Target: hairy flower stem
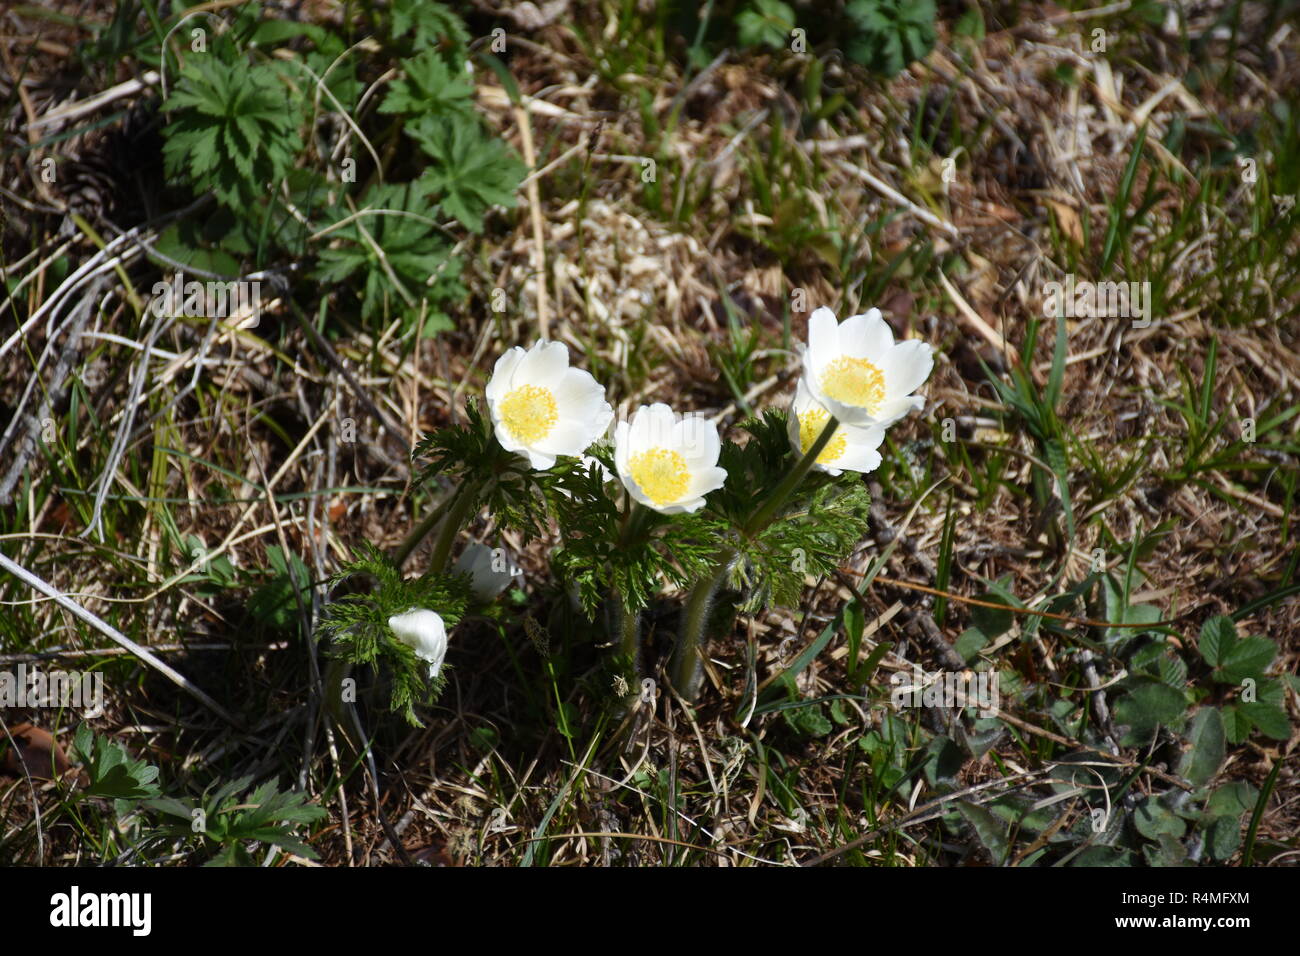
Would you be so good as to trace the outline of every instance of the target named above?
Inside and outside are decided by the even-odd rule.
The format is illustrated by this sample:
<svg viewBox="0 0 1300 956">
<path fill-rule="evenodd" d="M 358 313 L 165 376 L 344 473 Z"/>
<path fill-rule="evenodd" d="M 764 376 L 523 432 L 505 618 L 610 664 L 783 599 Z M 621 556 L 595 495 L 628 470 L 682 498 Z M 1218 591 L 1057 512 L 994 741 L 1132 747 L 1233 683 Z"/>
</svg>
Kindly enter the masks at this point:
<svg viewBox="0 0 1300 956">
<path fill-rule="evenodd" d="M 833 436 L 840 423 L 834 416 L 830 416 L 821 433 L 800 459 L 795 466 L 767 500 L 754 514 L 744 528 L 745 535 L 749 537 L 762 531 L 772 520 L 812 467 Z"/>
<path fill-rule="evenodd" d="M 412 552 L 437 524 L 457 496 L 459 489 L 455 489 L 433 508 L 429 512 L 411 531 L 392 553 L 393 564 L 400 569 Z"/>
<path fill-rule="evenodd" d="M 460 486 L 451 501 L 450 508 L 445 517 L 434 544 L 430 559 L 429 568 L 431 572 L 440 573 L 445 571 L 454 541 L 466 520 L 471 504 L 477 497 L 478 488 L 467 482 Z"/>
<path fill-rule="evenodd" d="M 616 593 L 611 598 L 612 610 L 618 632 L 619 644 L 622 655 L 630 662 L 626 676 L 630 686 L 635 686 L 643 672 L 643 663 L 641 659 L 640 632 L 640 612 L 629 608 L 621 596 Z"/>
<path fill-rule="evenodd" d="M 712 572 L 698 582 L 692 590 L 684 609 L 681 629 L 672 664 L 672 683 L 685 702 L 693 703 L 702 684 L 703 672 L 700 650 L 706 634 L 708 621 L 716 593 L 720 589 L 737 554 L 736 549 L 728 548 L 719 552 Z M 773 492 L 744 525 L 742 532 L 746 538 L 759 534 L 774 519 L 812 467 L 833 436 L 839 423 L 832 415 L 817 438 Z"/>
<path fill-rule="evenodd" d="M 621 653 L 630 663 L 629 671 L 626 675 L 630 686 L 635 687 L 643 675 L 643 662 L 641 658 L 640 633 L 641 611 L 629 608 L 623 596 L 615 589 L 611 599 Z M 643 531 L 649 512 L 641 506 L 629 500 L 618 542 L 619 549 L 627 548 Z"/>
<path fill-rule="evenodd" d="M 672 662 L 672 682 L 678 693 L 688 703 L 693 702 L 699 691 L 703 678 L 702 662 L 699 649 L 707 631 L 707 624 L 717 591 L 721 588 L 737 552 L 733 549 L 726 549 L 719 553 L 715 568 L 708 576 L 700 580 L 691 591 L 683 611 L 681 631 Z"/>
</svg>

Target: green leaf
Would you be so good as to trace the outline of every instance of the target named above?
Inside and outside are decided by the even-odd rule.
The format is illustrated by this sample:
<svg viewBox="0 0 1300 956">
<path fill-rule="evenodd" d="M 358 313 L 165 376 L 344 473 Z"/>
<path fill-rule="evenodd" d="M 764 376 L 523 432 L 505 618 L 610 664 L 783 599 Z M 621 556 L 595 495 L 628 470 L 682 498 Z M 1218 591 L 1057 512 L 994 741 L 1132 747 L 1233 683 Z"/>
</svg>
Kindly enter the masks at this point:
<svg viewBox="0 0 1300 956">
<path fill-rule="evenodd" d="M 160 790 L 155 782 L 159 774 L 158 768 L 131 757 L 125 749 L 107 737 L 96 735 L 82 722 L 74 735 L 74 755 L 83 766 L 89 781 L 83 792 L 87 796 L 124 800 L 141 800 L 157 796 Z"/>
<path fill-rule="evenodd" d="M 243 216 L 265 204 L 269 186 L 272 190 L 285 178 L 303 147 L 298 131 L 301 121 L 301 96 L 274 65 L 250 65 L 239 55 L 228 61 L 215 53 L 190 55 L 183 64 L 176 87 L 161 108 L 172 118 L 163 131 L 166 142 L 163 149 L 166 172 L 172 178 L 187 179 L 194 193 L 211 191 L 220 203 Z"/>
<path fill-rule="evenodd" d="M 272 579 L 256 591 L 249 599 L 248 608 L 250 616 L 261 624 L 273 630 L 281 631 L 289 629 L 299 617 L 299 598 L 295 596 L 295 592 L 300 595 L 305 605 L 310 606 L 310 588 L 311 576 L 306 564 L 296 555 L 290 554 L 287 561 L 281 547 L 272 545 L 267 548 L 268 561 L 273 572 Z"/>
<path fill-rule="evenodd" d="M 472 40 L 461 18 L 445 4 L 434 0 L 393 0 L 390 6 L 389 35 L 394 40 L 410 35 L 412 48 L 416 50 L 424 50 L 435 46 L 452 51 L 468 51 Z"/>
<path fill-rule="evenodd" d="M 1133 866 L 1133 855 L 1130 851 L 1108 846 L 1091 846 L 1072 858 L 1069 865 L 1073 867 L 1123 867 L 1128 868 Z"/>
<path fill-rule="evenodd" d="M 1221 661 L 1219 671 L 1224 682 L 1237 683 L 1247 678 L 1260 678 L 1277 654 L 1277 646 L 1272 640 L 1258 636 L 1248 636 L 1237 643 Z"/>
<path fill-rule="evenodd" d="M 1186 834 L 1186 823 L 1162 804 L 1157 797 L 1148 797 L 1138 807 L 1133 816 L 1135 826 L 1142 835 L 1157 841 L 1160 836 L 1166 834 L 1178 839 Z"/>
<path fill-rule="evenodd" d="M 858 32 L 846 45 L 846 51 L 851 59 L 887 76 L 893 76 L 900 72 L 911 62 L 929 54 L 937 39 L 935 28 L 935 6 L 932 0 L 852 0 L 845 9 L 846 15 L 858 27 Z"/>
<path fill-rule="evenodd" d="M 823 737 L 830 733 L 833 727 L 822 711 L 821 704 L 811 703 L 804 706 L 786 708 L 781 711 L 783 717 L 792 730 L 802 735 L 815 738 Z"/>
<path fill-rule="evenodd" d="M 1274 739 L 1287 740 L 1293 731 L 1285 709 L 1283 686 L 1280 681 L 1266 678 L 1245 678 L 1254 683 L 1254 700 L 1239 699 L 1223 708 L 1227 740 L 1232 743 L 1242 743 L 1254 728 Z"/>
<path fill-rule="evenodd" d="M 438 200 L 442 208 L 476 234 L 483 230 L 483 214 L 494 205 L 511 208 L 516 204 L 515 193 L 528 168 L 515 157 L 501 140 L 484 136 L 475 119 L 456 116 L 438 117 L 426 116 L 406 125 L 405 131 L 433 161 L 418 181 L 421 190 Z"/>
<path fill-rule="evenodd" d="M 1238 703 L 1234 703 L 1223 706 L 1222 711 L 1225 727 L 1225 733 L 1227 741 L 1233 744 L 1239 744 L 1248 738 L 1254 724 Z"/>
<path fill-rule="evenodd" d="M 840 622 L 838 618 L 831 622 L 813 642 L 806 648 L 783 670 L 772 680 L 764 696 L 768 698 L 780 688 L 794 688 L 797 676 L 813 662 L 829 643 L 838 629 Z"/>
<path fill-rule="evenodd" d="M 1257 700 L 1253 702 L 1239 702 L 1237 706 L 1252 724 L 1268 737 L 1278 740 L 1287 740 L 1291 736 L 1292 727 L 1285 709 L 1282 687 L 1279 681 L 1261 679 L 1257 686 Z"/>
<path fill-rule="evenodd" d="M 971 623 L 990 640 L 994 640 L 1011 629 L 1015 619 L 1014 614 L 1011 610 L 1004 611 L 972 604 L 971 609 Z M 978 596 L 981 600 L 1003 604 L 1009 608 L 1023 606 L 1021 602 L 1009 598 L 1005 587 L 990 585 L 990 590 Z"/>
<path fill-rule="evenodd" d="M 1142 849 L 1145 858 L 1150 866 L 1157 867 L 1173 867 L 1187 865 L 1187 850 L 1175 835 L 1161 831 L 1157 837 L 1157 845 L 1144 845 Z"/>
<path fill-rule="evenodd" d="M 1228 815 L 1238 819 L 1253 809 L 1258 796 L 1258 790 L 1253 786 L 1243 781 L 1232 781 L 1219 787 L 1211 794 L 1206 803 L 1205 816 L 1208 819 L 1224 815 Z"/>
<path fill-rule="evenodd" d="M 1211 858 L 1221 861 L 1228 859 L 1239 849 L 1242 841 L 1241 835 L 1242 823 L 1239 816 L 1223 815 L 1213 819 L 1205 831 L 1206 849 Z"/>
<path fill-rule="evenodd" d="M 460 282 L 461 262 L 450 257 L 450 245 L 438 229 L 437 210 L 426 201 L 422 188 L 413 184 L 375 185 L 366 194 L 362 208 L 355 213 L 340 207 L 335 222 L 344 224 L 328 233 L 329 245 L 321 251 L 313 276 L 324 283 L 361 283 L 361 308 L 364 313 L 379 313 L 386 307 L 406 306 L 411 317 L 417 315 L 420 298 L 434 305 L 460 298 L 466 292 Z"/>
<path fill-rule="evenodd" d="M 979 627 L 973 627 L 965 630 L 953 643 L 954 651 L 958 654 L 967 662 L 973 660 L 983 648 L 990 644 L 990 639 Z"/>
<path fill-rule="evenodd" d="M 1231 650 L 1237 639 L 1236 626 L 1229 616 L 1216 616 L 1206 621 L 1201 627 L 1198 646 L 1203 659 L 1213 667 L 1218 667 L 1223 661 L 1227 652 Z"/>
<path fill-rule="evenodd" d="M 795 25 L 795 15 L 792 8 L 779 0 L 755 0 L 754 6 L 736 15 L 737 37 L 743 46 L 767 46 L 777 50 L 783 48 L 788 44 Z"/>
<path fill-rule="evenodd" d="M 356 550 L 353 560 L 332 580 L 336 586 L 352 578 L 366 588 L 349 593 L 328 605 L 316 633 L 318 639 L 330 641 L 330 655 L 355 665 L 386 664 L 393 678 L 389 709 L 404 716 L 412 726 L 422 726 L 413 709 L 420 697 L 436 698 L 445 683 L 445 669 L 431 680 L 428 675 L 428 664 L 415 656 L 415 651 L 397 638 L 387 623 L 390 617 L 418 607 L 436 611 L 449 631 L 463 617 L 470 600 L 469 576 L 427 573 L 407 580 L 384 553 L 365 541 Z"/>
<path fill-rule="evenodd" d="M 1170 725 L 1181 718 L 1187 705 L 1186 697 L 1183 692 L 1154 679 L 1141 678 L 1128 683 L 1128 691 L 1116 701 L 1115 718 L 1118 723 L 1129 727 L 1129 731 L 1124 737 L 1129 746 L 1147 739 L 1157 726 Z"/>
<path fill-rule="evenodd" d="M 1001 865 L 1006 859 L 1009 853 L 1009 843 L 1005 826 L 989 809 L 967 801 L 957 801 L 956 808 L 970 826 L 982 846 L 988 851 L 994 865 Z"/>
<path fill-rule="evenodd" d="M 379 110 L 385 114 L 402 113 L 417 116 L 439 116 L 453 113 L 472 114 L 473 84 L 463 71 L 453 72 L 439 53 L 433 50 L 426 50 L 415 57 L 401 62 L 405 77 L 394 81 Z"/>
<path fill-rule="evenodd" d="M 926 748 L 925 759 L 925 775 L 931 786 L 948 785 L 955 785 L 959 774 L 965 762 L 965 756 L 960 748 L 949 738 L 945 736 L 934 737 Z"/>
<path fill-rule="evenodd" d="M 1221 713 L 1215 707 L 1201 707 L 1193 716 L 1186 737 L 1188 745 L 1179 766 L 1179 773 L 1195 786 L 1203 786 L 1213 778 L 1222 764 L 1225 754 L 1225 729 Z"/>
</svg>

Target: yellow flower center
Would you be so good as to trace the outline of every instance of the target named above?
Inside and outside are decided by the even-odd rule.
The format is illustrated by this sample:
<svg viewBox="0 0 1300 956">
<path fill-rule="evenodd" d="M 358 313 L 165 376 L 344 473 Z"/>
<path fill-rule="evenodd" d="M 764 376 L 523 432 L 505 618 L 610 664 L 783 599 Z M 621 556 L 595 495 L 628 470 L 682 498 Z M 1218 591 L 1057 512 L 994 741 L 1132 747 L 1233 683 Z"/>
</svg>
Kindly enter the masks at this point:
<svg viewBox="0 0 1300 956">
<path fill-rule="evenodd" d="M 806 453 L 819 437 L 830 417 L 829 412 L 820 408 L 813 408 L 799 415 L 799 438 L 802 453 Z M 837 460 L 844 454 L 847 444 L 846 434 L 843 428 L 838 428 L 816 460 L 820 464 L 828 464 Z"/>
<path fill-rule="evenodd" d="M 821 387 L 826 396 L 838 402 L 866 409 L 869 414 L 874 414 L 885 399 L 885 384 L 883 372 L 871 362 L 865 359 L 842 356 L 829 363 L 823 371 L 821 378 Z"/>
<path fill-rule="evenodd" d="M 677 452 L 659 447 L 632 456 L 628 463 L 629 473 L 647 497 L 658 506 L 667 505 L 680 500 L 687 492 L 690 482 L 690 475 L 685 459 Z"/>
<path fill-rule="evenodd" d="M 558 411 L 555 396 L 550 389 L 529 385 L 523 385 L 509 392 L 502 401 L 499 407 L 500 420 L 516 439 L 525 444 L 534 444 L 547 436 L 558 421 Z"/>
</svg>

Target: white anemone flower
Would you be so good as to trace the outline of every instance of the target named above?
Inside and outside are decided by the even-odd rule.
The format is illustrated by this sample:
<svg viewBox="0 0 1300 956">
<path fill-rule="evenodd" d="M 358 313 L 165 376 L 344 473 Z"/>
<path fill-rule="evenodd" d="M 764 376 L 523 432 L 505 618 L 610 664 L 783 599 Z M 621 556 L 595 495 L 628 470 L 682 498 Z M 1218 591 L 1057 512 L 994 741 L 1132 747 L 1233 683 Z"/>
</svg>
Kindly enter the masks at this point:
<svg viewBox="0 0 1300 956">
<path fill-rule="evenodd" d="M 480 543 L 471 543 L 464 550 L 454 566 L 453 573 L 470 575 L 471 589 L 479 601 L 490 602 L 502 593 L 521 572 L 513 563 L 504 548 L 492 548 Z"/>
<path fill-rule="evenodd" d="M 418 658 L 429 663 L 429 679 L 435 678 L 441 669 L 448 645 L 446 630 L 442 617 L 432 610 L 422 609 L 412 609 L 406 612 L 389 617 L 388 624 L 399 640 L 413 648 Z"/>
<path fill-rule="evenodd" d="M 664 403 L 638 407 L 630 421 L 619 422 L 615 431 L 615 464 L 622 483 L 638 503 L 664 514 L 695 512 L 704 505 L 704 496 L 722 486 L 727 476 L 726 471 L 717 466 L 721 444 L 715 423 L 696 416 L 679 417 Z"/>
<path fill-rule="evenodd" d="M 807 347 L 802 347 L 804 379 L 813 398 L 844 424 L 866 426 L 874 424 L 888 426 L 924 404 L 923 396 L 911 394 L 929 377 L 933 364 L 931 347 L 920 339 L 894 343 L 892 331 L 876 308 L 838 323 L 831 309 L 821 307 L 809 318 Z"/>
<path fill-rule="evenodd" d="M 814 467 L 836 477 L 844 471 L 867 473 L 873 471 L 880 466 L 882 459 L 878 450 L 885 437 L 885 428 L 881 425 L 857 426 L 840 423 L 815 462 Z M 818 438 L 830 418 L 830 412 L 813 397 L 802 377 L 798 384 L 789 419 L 789 433 L 791 442 L 799 455 L 806 453 Z"/>
<path fill-rule="evenodd" d="M 569 367 L 568 349 L 563 343 L 539 341 L 526 351 L 520 347 L 511 348 L 498 359 L 486 388 L 486 396 L 497 439 L 505 449 L 525 455 L 534 469 L 551 469 L 559 455 L 579 455 L 606 432 L 613 417 L 613 410 L 606 400 L 604 388 L 586 371 Z"/>
</svg>

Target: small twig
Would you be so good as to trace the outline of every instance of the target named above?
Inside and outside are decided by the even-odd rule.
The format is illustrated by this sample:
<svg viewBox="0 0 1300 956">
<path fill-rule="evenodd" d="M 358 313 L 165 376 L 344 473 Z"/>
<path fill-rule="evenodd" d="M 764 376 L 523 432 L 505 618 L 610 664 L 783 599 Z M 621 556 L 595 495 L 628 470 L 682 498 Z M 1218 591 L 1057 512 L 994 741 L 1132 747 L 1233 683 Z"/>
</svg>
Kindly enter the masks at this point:
<svg viewBox="0 0 1300 956">
<path fill-rule="evenodd" d="M 538 180 L 538 176 L 530 176 L 527 182 L 526 191 L 530 208 L 530 215 L 533 234 L 533 264 L 537 287 L 536 301 L 539 338 L 549 339 L 549 321 L 547 301 L 544 236 Z M 515 116 L 520 128 L 524 161 L 530 170 L 535 170 L 537 160 L 532 135 L 530 119 L 526 110 L 520 106 L 515 106 Z"/>
<path fill-rule="evenodd" d="M 85 649 L 61 648 L 43 652 L 0 655 L 0 664 L 17 663 L 61 659 L 111 657 L 131 653 L 127 648 L 91 648 Z M 154 654 L 201 651 L 230 651 L 234 645 L 222 642 L 213 643 L 151 645 L 150 649 Z M 240 644 L 240 650 L 286 650 L 289 645 L 286 640 L 262 645 Z"/>
<path fill-rule="evenodd" d="M 915 582 L 895 579 L 880 575 L 875 579 L 883 583 L 971 605 L 995 609 L 1012 613 L 1036 616 L 1071 624 L 1096 628 L 1152 629 L 1174 625 L 1189 615 L 1192 611 L 1171 618 L 1142 623 L 1128 622 L 1117 622 L 1078 617 L 1026 607 L 1019 607 L 968 597 Z"/>
<path fill-rule="evenodd" d="M 335 370 L 342 376 L 355 396 L 363 405 L 371 416 L 390 434 L 400 439 L 403 434 L 402 428 L 377 406 L 357 382 L 335 351 L 310 322 L 297 304 L 287 297 L 285 300 L 308 336 Z"/>
<path fill-rule="evenodd" d="M 195 698 L 231 725 L 241 727 L 240 723 L 219 704 L 182 674 L 157 657 L 148 649 L 134 642 L 110 625 L 66 596 L 47 582 L 11 560 L 5 554 L 0 554 L 0 567 L 8 571 L 30 586 L 50 597 L 54 601 L 152 667 Z"/>
<path fill-rule="evenodd" d="M 941 230 L 955 239 L 961 235 L 953 224 L 940 218 L 928 210 L 916 204 L 894 188 L 865 169 L 852 163 L 841 160 L 835 163 L 844 171 L 861 179 L 887 198 L 908 209 L 919 219 Z"/>
<path fill-rule="evenodd" d="M 413 861 L 383 810 L 378 785 L 378 773 L 371 742 L 365 733 L 355 706 L 351 705 L 349 710 L 358 735 L 358 740 L 364 747 L 364 753 L 370 770 L 372 794 L 375 802 L 375 813 L 381 824 L 387 838 L 405 866 L 415 866 Z"/>
</svg>

